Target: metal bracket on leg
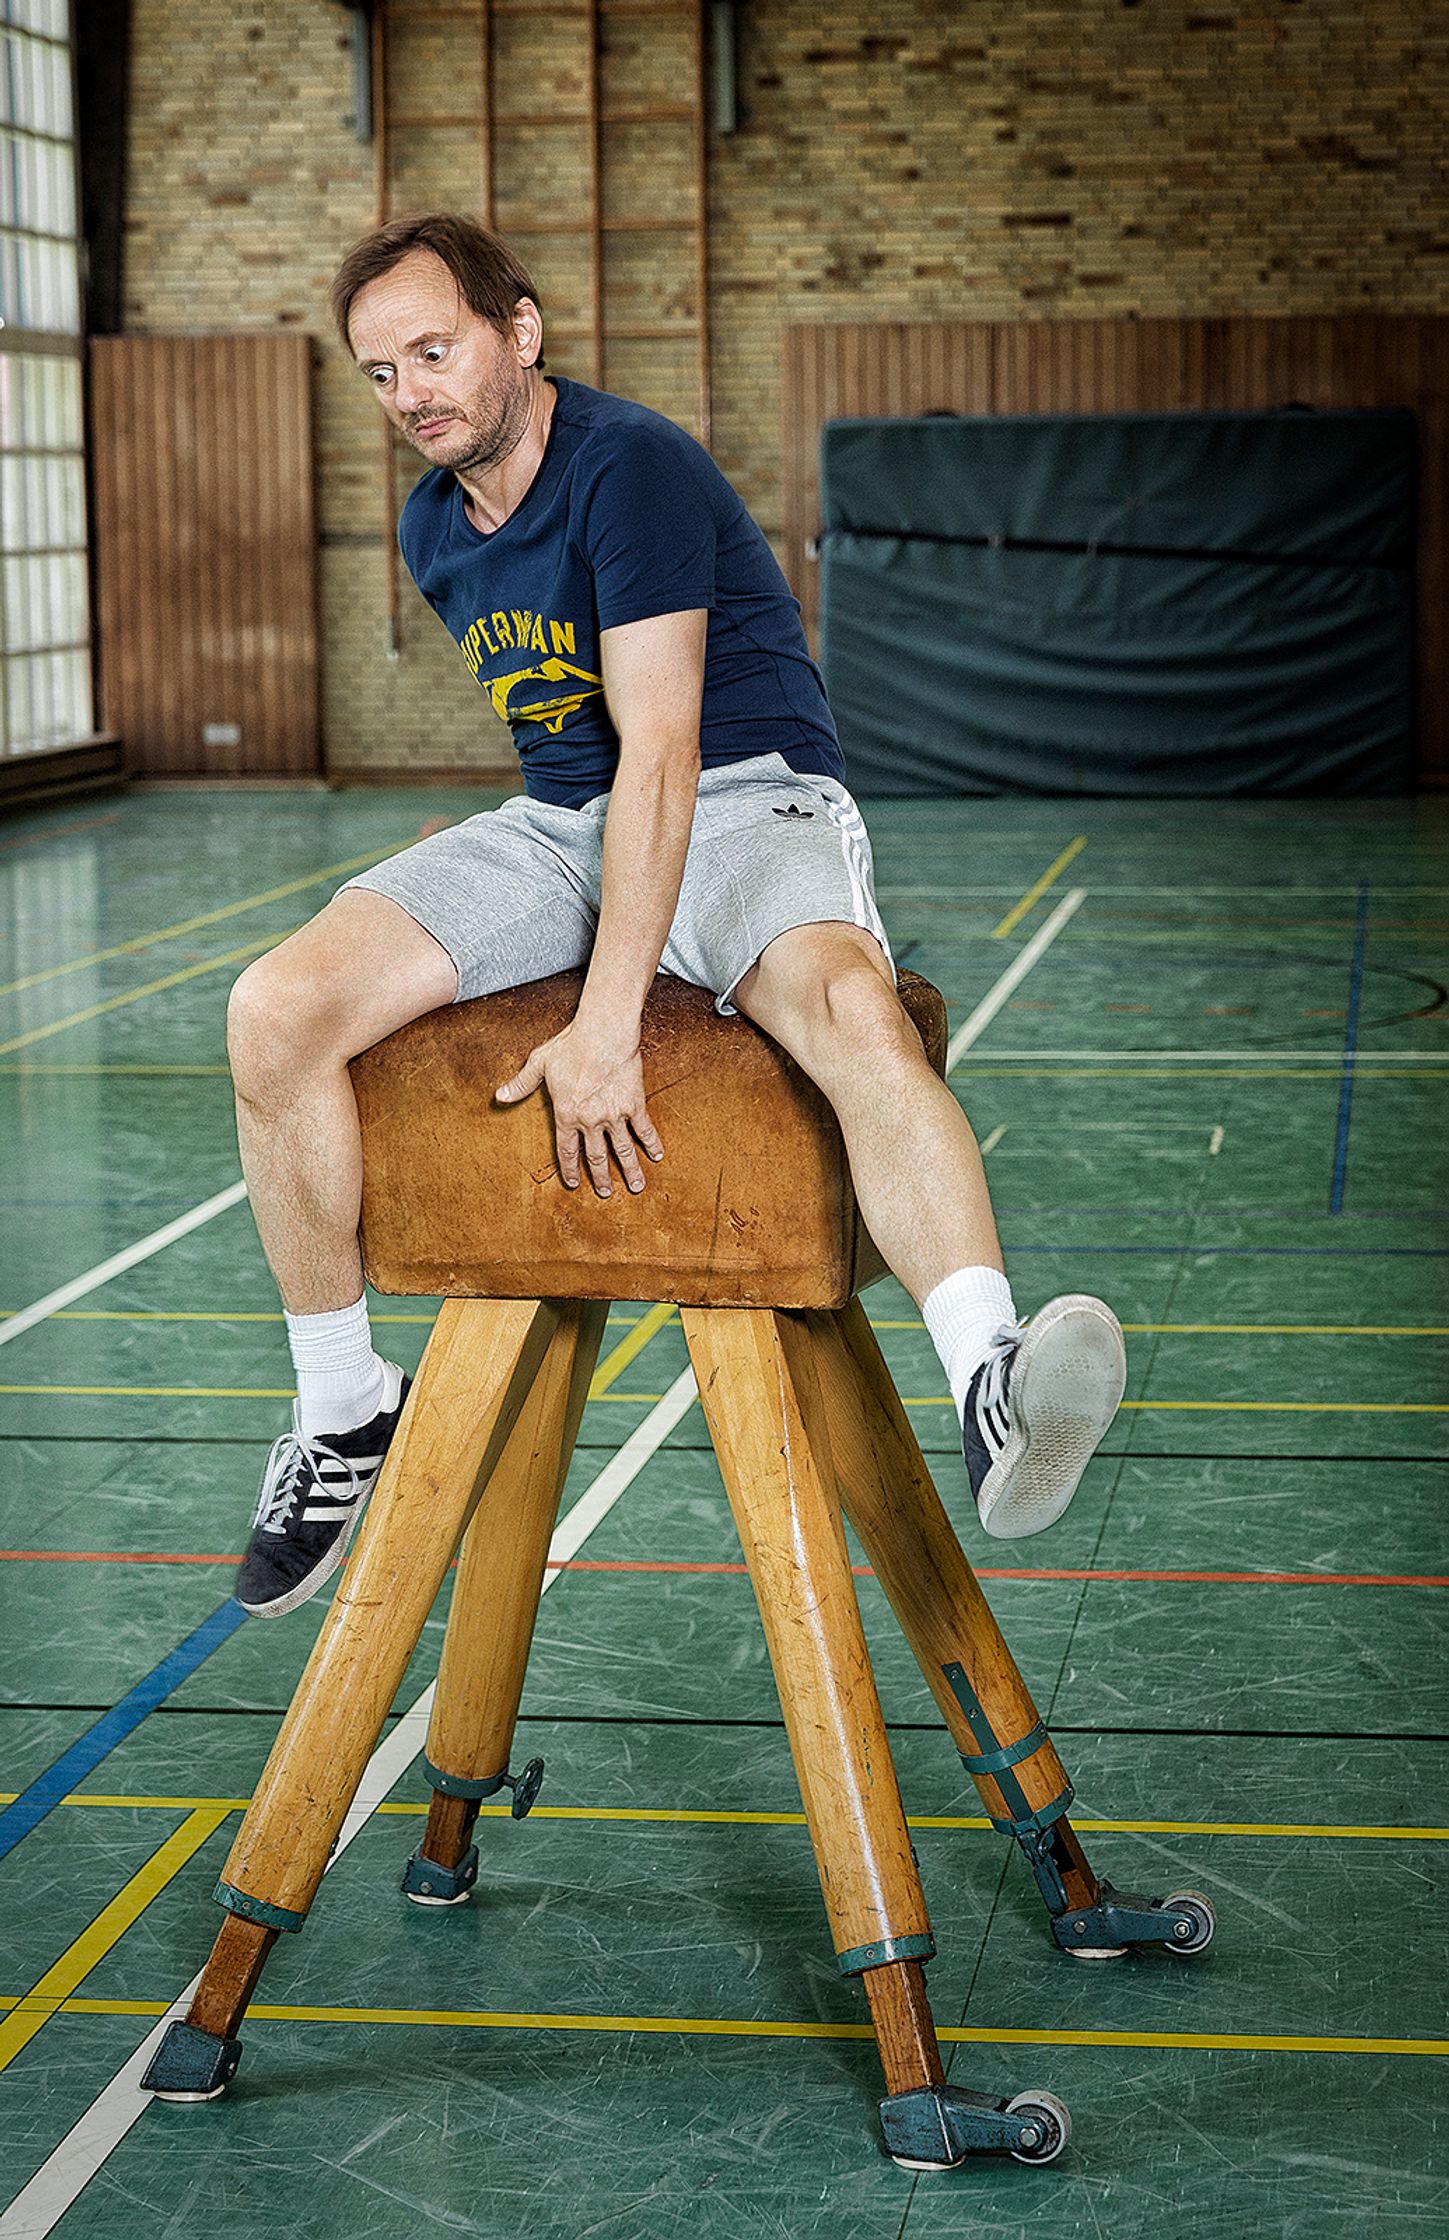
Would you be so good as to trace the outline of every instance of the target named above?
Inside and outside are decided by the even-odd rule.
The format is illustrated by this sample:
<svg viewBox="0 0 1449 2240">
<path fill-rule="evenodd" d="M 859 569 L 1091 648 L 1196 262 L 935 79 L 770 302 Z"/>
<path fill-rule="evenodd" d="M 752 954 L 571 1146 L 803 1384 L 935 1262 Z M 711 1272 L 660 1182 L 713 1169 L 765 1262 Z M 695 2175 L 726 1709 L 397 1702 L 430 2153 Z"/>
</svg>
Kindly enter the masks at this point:
<svg viewBox="0 0 1449 2240">
<path fill-rule="evenodd" d="M 1074 1799 L 1071 1784 L 1045 1806 L 1032 1809 L 1013 1769 L 1018 1762 L 1034 1754 L 1048 1738 L 1040 1720 L 1015 1744 L 1000 1746 L 961 1665 L 953 1664 L 942 1668 L 981 1748 L 978 1754 L 961 1753 L 963 1767 L 975 1776 L 990 1775 L 1013 1811 L 1010 1818 L 992 1818 L 992 1826 L 1017 1838 L 1051 1916 L 1053 1936 L 1060 1948 L 1080 1958 L 1115 1958 L 1136 1947 L 1157 1943 L 1180 1956 L 1196 1956 L 1212 1942 L 1216 1925 L 1214 1908 L 1200 1892 L 1182 1892 L 1163 1899 L 1119 1892 L 1102 1880 L 1090 1904 L 1073 1907 L 1066 1877 L 1075 1865 L 1058 1826 Z"/>
<path fill-rule="evenodd" d="M 463 1798 L 477 1803 L 506 1787 L 512 1790 L 511 1815 L 516 1821 L 525 1818 L 531 1810 L 541 1789 L 546 1763 L 541 1757 L 531 1759 L 517 1775 L 504 1770 L 492 1776 L 478 1778 L 452 1775 L 433 1765 L 425 1756 L 422 1761 L 423 1770 L 431 1786 L 441 1794 Z"/>
<path fill-rule="evenodd" d="M 880 2117 L 886 2150 L 900 2166 L 913 2169 L 940 2170 L 955 2168 L 976 2153 L 1007 2153 L 1024 2162 L 1048 2162 L 1061 2153 L 1070 2135 L 1070 2118 L 1064 2106 L 1046 2092 L 1022 2093 L 1008 2102 L 946 2084 L 891 2095 L 880 2103 Z"/>
<path fill-rule="evenodd" d="M 1094 1901 L 1084 1906 L 1071 1906 L 1062 1868 L 1067 1864 L 1060 1828 L 1034 1815 L 1019 1822 L 993 1823 L 1016 1835 L 1050 1912 L 1053 1936 L 1060 1948 L 1082 1959 L 1118 1958 L 1130 1949 L 1157 1943 L 1179 1956 L 1195 1956 L 1211 1944 L 1217 1924 L 1211 1901 L 1197 1892 L 1180 1892 L 1164 1899 L 1120 1892 L 1106 1881 L 1098 1881 Z"/>
<path fill-rule="evenodd" d="M 400 1885 L 405 1894 L 420 1904 L 440 1906 L 460 1903 L 469 1896 L 477 1880 L 479 1869 L 478 1847 L 473 1843 L 454 1867 L 447 1867 L 429 1858 L 421 1848 L 409 1856 Z"/>
<path fill-rule="evenodd" d="M 424 1758 L 423 1765 L 429 1781 L 437 1793 L 462 1799 L 469 1809 L 461 1834 L 463 1840 L 471 1834 L 480 1802 L 506 1787 L 512 1790 L 511 1814 L 516 1820 L 526 1817 L 538 1797 L 544 1772 L 544 1760 L 535 1757 L 516 1776 L 506 1771 L 480 1778 L 450 1775 Z M 480 1854 L 473 1843 L 451 1868 L 429 1857 L 421 1847 L 407 1860 L 400 1888 L 417 1903 L 438 1906 L 455 1905 L 467 1899 L 478 1879 Z"/>
</svg>

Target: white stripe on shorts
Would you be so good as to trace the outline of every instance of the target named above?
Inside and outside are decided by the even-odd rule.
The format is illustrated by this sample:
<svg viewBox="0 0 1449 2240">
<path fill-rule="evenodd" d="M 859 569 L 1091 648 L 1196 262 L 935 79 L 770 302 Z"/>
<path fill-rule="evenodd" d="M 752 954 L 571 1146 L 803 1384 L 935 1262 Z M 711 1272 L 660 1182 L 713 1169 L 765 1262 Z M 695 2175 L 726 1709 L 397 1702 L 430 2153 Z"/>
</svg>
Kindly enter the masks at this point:
<svg viewBox="0 0 1449 2240">
<path fill-rule="evenodd" d="M 882 921 L 874 902 L 870 884 L 869 861 L 862 840 L 865 833 L 864 822 L 853 802 L 838 802 L 827 795 L 825 801 L 828 815 L 840 836 L 843 856 L 850 881 L 854 906 L 853 922 L 879 940 L 889 956 L 889 946 Z"/>
</svg>

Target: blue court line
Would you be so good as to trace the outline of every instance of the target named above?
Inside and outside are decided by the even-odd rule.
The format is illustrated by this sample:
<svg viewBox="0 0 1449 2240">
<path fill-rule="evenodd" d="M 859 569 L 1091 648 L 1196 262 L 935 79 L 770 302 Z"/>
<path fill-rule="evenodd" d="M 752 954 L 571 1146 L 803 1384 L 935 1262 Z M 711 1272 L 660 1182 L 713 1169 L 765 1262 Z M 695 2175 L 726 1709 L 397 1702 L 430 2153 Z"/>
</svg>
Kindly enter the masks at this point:
<svg viewBox="0 0 1449 2240">
<path fill-rule="evenodd" d="M 1369 885 L 1365 880 L 1359 886 L 1342 1077 L 1340 1091 L 1329 1212 L 1334 1215 L 1343 1213 L 1354 1073 L 1357 1051 L 1358 1029 L 1367 930 Z"/>
<path fill-rule="evenodd" d="M 246 1613 L 234 1598 L 229 1598 L 90 1728 L 0 1814 L 0 1855 L 2 1859 L 159 1705 L 246 1621 Z"/>
</svg>

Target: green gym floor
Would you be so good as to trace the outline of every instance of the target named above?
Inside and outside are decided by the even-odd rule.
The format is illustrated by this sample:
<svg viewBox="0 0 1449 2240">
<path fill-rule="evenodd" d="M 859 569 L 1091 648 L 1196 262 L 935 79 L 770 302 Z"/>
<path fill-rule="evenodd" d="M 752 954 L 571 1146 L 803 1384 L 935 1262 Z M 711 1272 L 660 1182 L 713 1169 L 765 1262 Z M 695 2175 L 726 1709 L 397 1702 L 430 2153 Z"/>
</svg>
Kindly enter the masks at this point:
<svg viewBox="0 0 1449 2240">
<path fill-rule="evenodd" d="M 222 1033 L 225 991 L 241 964 L 311 914 L 346 873 L 492 796 L 376 792 L 146 795 L 69 804 L 0 827 L 0 909 L 13 937 L 0 988 L 0 1312 L 0 1579 L 0 1911 L 0 2235 L 249 2240 L 264 2233 L 626 2240 L 709 2234 L 795 2240 L 948 2236 L 1424 2236 L 1449 2229 L 1444 1932 L 1446 1477 L 1449 1442 L 1449 804 L 868 803 L 882 905 L 900 957 L 944 990 L 960 1054 L 951 1076 L 983 1143 L 1019 1304 L 1097 1290 L 1128 1327 L 1129 1395 L 1066 1520 L 1032 1543 L 987 1542 L 974 1525 L 941 1372 L 907 1295 L 886 1281 L 866 1301 L 951 1513 L 1079 1788 L 1075 1820 L 1099 1869 L 1126 1890 L 1202 1889 L 1220 1916 L 1211 1952 L 1085 1967 L 1056 1952 L 1025 1864 L 989 1827 L 871 1577 L 859 1589 L 940 1950 L 928 1978 L 953 2082 L 1003 2095 L 1044 2084 L 1070 2105 L 1075 2135 L 1060 2162 L 912 2177 L 879 2151 L 877 2067 L 859 1984 L 838 1978 L 751 1593 L 670 1310 L 616 1307 L 564 1500 L 565 1517 L 634 1433 L 636 1468 L 544 1598 L 516 1755 L 547 1758 L 543 1800 L 524 1824 L 487 1811 L 476 1902 L 443 1915 L 411 1908 L 397 1884 L 422 1825 L 419 1700 L 434 1672 L 444 1611 L 426 1629 L 355 1822 L 305 1929 L 274 1950 L 228 2096 L 196 2109 L 144 2101 L 134 2056 L 203 1962 L 219 1922 L 210 1889 L 324 1611 L 237 1625 L 229 1572 L 291 1387 L 280 1315 L 238 1182 Z M 433 1302 L 377 1301 L 386 1350 L 415 1365 Z"/>
</svg>

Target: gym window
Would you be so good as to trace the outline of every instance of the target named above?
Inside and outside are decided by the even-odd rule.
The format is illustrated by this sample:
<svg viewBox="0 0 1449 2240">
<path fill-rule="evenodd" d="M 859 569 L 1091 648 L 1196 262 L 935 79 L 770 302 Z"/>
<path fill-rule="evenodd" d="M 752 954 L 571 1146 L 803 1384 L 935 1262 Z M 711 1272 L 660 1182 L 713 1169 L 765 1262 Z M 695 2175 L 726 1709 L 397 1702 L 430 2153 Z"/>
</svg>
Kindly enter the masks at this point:
<svg viewBox="0 0 1449 2240">
<path fill-rule="evenodd" d="M 70 0 L 0 0 L 0 457 L 0 753 L 11 757 L 82 741 L 93 733 L 82 378 L 83 344 L 73 46 Z"/>
</svg>

